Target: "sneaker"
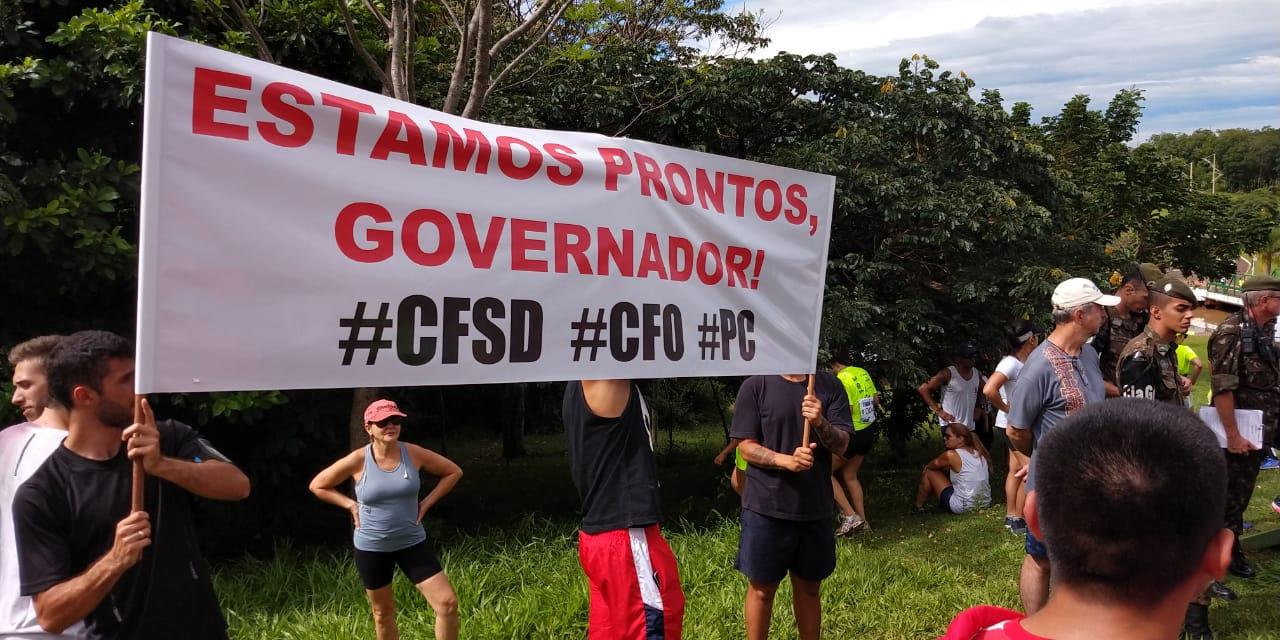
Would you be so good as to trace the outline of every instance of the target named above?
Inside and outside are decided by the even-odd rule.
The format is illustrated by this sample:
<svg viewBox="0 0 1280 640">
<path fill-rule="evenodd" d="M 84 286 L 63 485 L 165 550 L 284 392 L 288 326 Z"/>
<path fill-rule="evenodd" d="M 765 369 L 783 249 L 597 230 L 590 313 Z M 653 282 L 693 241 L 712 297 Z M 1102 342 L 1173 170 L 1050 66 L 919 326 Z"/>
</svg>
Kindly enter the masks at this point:
<svg viewBox="0 0 1280 640">
<path fill-rule="evenodd" d="M 1262 470 L 1269 470 L 1280 469 L 1280 460 L 1269 455 L 1262 461 L 1260 468 Z"/>
<path fill-rule="evenodd" d="M 852 532 L 854 527 L 854 523 L 853 516 L 840 516 L 838 525 L 835 530 L 835 536 L 845 536 Z"/>
<path fill-rule="evenodd" d="M 1019 517 L 1007 516 L 1004 521 L 1005 528 L 1015 535 L 1022 536 L 1026 534 L 1027 528 L 1025 520 Z"/>
<path fill-rule="evenodd" d="M 1271 507 L 1276 513 L 1280 513 L 1280 496 L 1276 496 L 1271 503 Z"/>
<path fill-rule="evenodd" d="M 836 536 L 846 536 L 866 523 L 860 515 L 855 513 L 849 516 L 841 516 L 840 523 L 835 532 Z"/>
</svg>

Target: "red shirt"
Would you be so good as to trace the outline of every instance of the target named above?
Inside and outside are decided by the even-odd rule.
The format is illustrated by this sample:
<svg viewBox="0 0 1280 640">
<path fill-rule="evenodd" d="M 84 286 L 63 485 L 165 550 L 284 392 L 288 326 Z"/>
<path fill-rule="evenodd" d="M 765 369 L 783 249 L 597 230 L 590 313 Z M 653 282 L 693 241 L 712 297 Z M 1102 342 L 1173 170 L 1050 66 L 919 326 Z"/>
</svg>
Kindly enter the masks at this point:
<svg viewBox="0 0 1280 640">
<path fill-rule="evenodd" d="M 1026 615 L 1016 611 L 988 605 L 982 605 L 961 612 L 950 624 L 945 635 L 941 636 L 938 640 L 1051 640 L 1030 633 L 1023 629 L 1020 622 Z"/>
</svg>

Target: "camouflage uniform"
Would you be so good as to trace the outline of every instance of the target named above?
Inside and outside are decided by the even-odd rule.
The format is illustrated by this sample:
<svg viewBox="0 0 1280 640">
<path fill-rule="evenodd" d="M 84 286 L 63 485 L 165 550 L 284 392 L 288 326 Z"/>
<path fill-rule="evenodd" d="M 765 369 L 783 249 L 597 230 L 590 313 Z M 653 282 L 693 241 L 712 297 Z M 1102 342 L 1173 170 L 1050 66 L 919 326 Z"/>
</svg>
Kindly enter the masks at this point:
<svg viewBox="0 0 1280 640">
<path fill-rule="evenodd" d="M 1118 386 L 1122 397 L 1144 398 L 1184 408 L 1185 397 L 1181 387 L 1181 378 L 1178 372 L 1175 342 L 1164 342 L 1148 327 L 1142 334 L 1132 339 L 1121 352 L 1115 374 Z M 1209 607 L 1211 594 L 1207 588 L 1192 600 L 1193 604 Z"/>
<path fill-rule="evenodd" d="M 1181 389 L 1181 381 L 1177 366 L 1176 343 L 1163 341 L 1148 327 L 1142 334 L 1131 339 L 1119 354 L 1115 376 L 1122 396 L 1129 397 L 1145 398 L 1184 407 L 1185 397 Z"/>
<path fill-rule="evenodd" d="M 1119 317 L 1113 307 L 1106 307 L 1107 320 L 1096 335 L 1091 339 L 1091 344 L 1098 353 L 1104 381 L 1119 385 L 1116 381 L 1117 366 L 1120 354 L 1132 339 L 1142 334 L 1147 321 L 1146 313 L 1132 313 L 1126 318 Z"/>
<path fill-rule="evenodd" d="M 1243 454 L 1226 454 L 1228 469 L 1228 496 L 1226 508 L 1226 526 L 1240 536 L 1244 512 L 1252 495 L 1265 450 L 1273 444 L 1280 412 L 1280 364 L 1272 338 L 1274 323 L 1257 328 L 1241 311 L 1224 320 L 1210 337 L 1208 346 L 1212 375 L 1212 391 L 1215 396 L 1227 392 L 1233 393 L 1237 409 L 1261 410 L 1263 414 L 1264 449 Z"/>
</svg>

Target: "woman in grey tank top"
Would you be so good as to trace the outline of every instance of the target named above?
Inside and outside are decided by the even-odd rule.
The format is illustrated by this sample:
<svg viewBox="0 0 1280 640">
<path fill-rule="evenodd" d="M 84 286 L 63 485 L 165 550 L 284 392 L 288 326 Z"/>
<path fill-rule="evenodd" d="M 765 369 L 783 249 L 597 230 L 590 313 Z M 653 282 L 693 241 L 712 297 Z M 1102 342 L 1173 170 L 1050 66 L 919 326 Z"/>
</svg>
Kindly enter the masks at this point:
<svg viewBox="0 0 1280 640">
<path fill-rule="evenodd" d="M 422 520 L 428 510 L 453 489 L 463 474 L 461 469 L 450 460 L 425 448 L 399 440 L 402 421 L 406 417 L 391 400 L 377 400 L 369 405 L 364 414 L 364 427 L 370 438 L 370 444 L 355 450 L 319 473 L 311 482 L 310 489 L 320 499 L 350 511 L 354 525 L 353 542 L 356 565 L 371 605 L 378 640 L 398 639 L 392 581 L 394 570 L 397 565 L 423 595 L 436 613 L 435 636 L 438 640 L 457 640 L 459 624 L 456 595 L 446 574 L 428 545 Z M 434 489 L 419 502 L 420 475 L 423 471 L 440 478 Z M 349 479 L 354 480 L 356 499 L 352 500 L 335 488 Z"/>
</svg>

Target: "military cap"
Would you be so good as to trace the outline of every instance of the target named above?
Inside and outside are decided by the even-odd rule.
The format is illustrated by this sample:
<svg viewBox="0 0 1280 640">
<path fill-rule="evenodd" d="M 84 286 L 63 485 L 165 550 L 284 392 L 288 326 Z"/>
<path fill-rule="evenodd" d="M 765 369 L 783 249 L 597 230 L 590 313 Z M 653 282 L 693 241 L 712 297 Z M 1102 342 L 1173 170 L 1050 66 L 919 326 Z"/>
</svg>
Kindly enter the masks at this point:
<svg viewBox="0 0 1280 640">
<path fill-rule="evenodd" d="M 1249 292 L 1256 291 L 1280 291 L 1280 278 L 1270 276 L 1260 275 L 1252 277 L 1245 281 L 1243 287 L 1243 291 Z"/>
<path fill-rule="evenodd" d="M 1152 286 L 1152 290 L 1167 296 L 1180 299 L 1188 302 L 1194 305 L 1198 303 L 1196 296 L 1192 288 L 1183 280 L 1177 277 L 1165 276 L 1155 282 Z"/>
<path fill-rule="evenodd" d="M 1144 281 L 1149 288 L 1154 287 L 1155 283 L 1163 278 L 1165 274 L 1153 263 L 1145 262 L 1138 265 L 1138 269 Z"/>
</svg>

